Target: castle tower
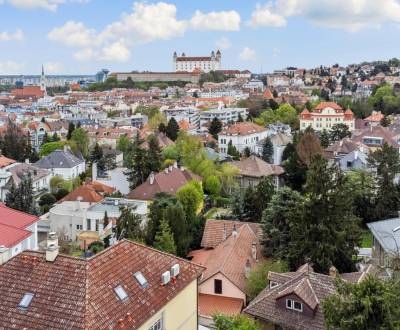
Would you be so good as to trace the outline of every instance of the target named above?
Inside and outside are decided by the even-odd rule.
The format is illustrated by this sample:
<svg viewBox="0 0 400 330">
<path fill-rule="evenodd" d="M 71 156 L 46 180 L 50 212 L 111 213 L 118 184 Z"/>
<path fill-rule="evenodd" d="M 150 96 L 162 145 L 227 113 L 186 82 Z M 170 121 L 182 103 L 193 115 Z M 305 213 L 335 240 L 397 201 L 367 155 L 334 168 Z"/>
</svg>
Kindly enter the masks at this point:
<svg viewBox="0 0 400 330">
<path fill-rule="evenodd" d="M 175 51 L 173 55 L 173 71 L 177 71 L 177 61 L 178 55 L 177 57 L 177 52 Z"/>
<path fill-rule="evenodd" d="M 40 88 L 43 92 L 44 90 L 45 96 L 46 94 L 46 79 L 44 71 L 44 67 L 42 64 L 42 70 L 40 80 Z"/>
</svg>

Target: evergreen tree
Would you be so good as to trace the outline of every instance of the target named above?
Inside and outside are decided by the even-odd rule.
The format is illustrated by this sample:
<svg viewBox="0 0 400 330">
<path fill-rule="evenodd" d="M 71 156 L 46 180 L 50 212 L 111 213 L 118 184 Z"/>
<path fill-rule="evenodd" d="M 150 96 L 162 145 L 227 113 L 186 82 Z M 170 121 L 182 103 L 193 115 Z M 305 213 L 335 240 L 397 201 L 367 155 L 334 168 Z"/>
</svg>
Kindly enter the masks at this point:
<svg viewBox="0 0 400 330">
<path fill-rule="evenodd" d="M 222 130 L 222 122 L 216 117 L 214 117 L 210 124 L 209 131 L 210 134 L 217 140 L 218 140 L 218 135 Z"/>
<path fill-rule="evenodd" d="M 351 137 L 351 133 L 347 125 L 343 123 L 339 123 L 332 126 L 330 132 L 330 140 L 334 142 L 335 141 L 339 141 L 346 137 Z"/>
<path fill-rule="evenodd" d="M 85 129 L 78 127 L 80 128 L 77 128 L 73 131 L 71 136 L 71 140 L 75 142 L 77 147 L 77 151 L 81 153 L 83 157 L 87 158 L 89 155 L 89 138 L 87 133 Z"/>
<path fill-rule="evenodd" d="M 51 138 L 49 138 L 47 131 L 46 131 L 43 137 L 42 144 L 43 144 L 47 143 L 52 142 Z"/>
<path fill-rule="evenodd" d="M 262 159 L 266 162 L 272 164 L 273 160 L 273 158 L 272 160 L 274 150 L 273 149 L 273 145 L 271 140 L 268 136 L 263 143 L 262 154 Z"/>
<path fill-rule="evenodd" d="M 149 172 L 158 172 L 161 170 L 162 164 L 162 153 L 157 139 L 155 135 L 150 135 L 148 138 L 148 142 L 147 161 L 147 167 Z"/>
<path fill-rule="evenodd" d="M 103 231 L 109 224 L 109 220 L 107 211 L 105 211 L 103 221 Z M 104 244 L 104 248 L 106 248 L 110 246 L 110 235 L 106 235 L 103 240 Z"/>
<path fill-rule="evenodd" d="M 282 160 L 283 158 L 283 166 L 285 170 L 284 174 L 285 184 L 293 189 L 301 192 L 306 179 L 307 166 L 301 161 L 299 157 L 296 148 L 295 141 L 294 139 L 294 143 L 289 143 L 284 150 Z"/>
<path fill-rule="evenodd" d="M 141 139 L 138 132 L 132 144 L 132 149 L 128 166 L 130 173 L 128 177 L 128 180 L 130 184 L 131 189 L 135 188 L 146 180 L 150 173 L 150 172 L 147 166 L 148 163 L 146 150 L 142 148 L 143 141 L 145 140 Z"/>
<path fill-rule="evenodd" d="M 174 238 L 169 225 L 167 221 L 164 218 L 160 223 L 159 228 L 156 234 L 154 243 L 154 247 L 159 250 L 172 254 L 176 254 L 176 246 L 174 240 Z"/>
<path fill-rule="evenodd" d="M 56 142 L 60 141 L 60 138 L 56 132 L 54 132 L 52 136 L 52 142 Z"/>
<path fill-rule="evenodd" d="M 144 237 L 143 236 L 142 225 L 141 227 L 142 217 L 138 214 L 134 213 L 132 209 L 128 207 L 121 207 L 120 211 L 121 213 L 117 220 L 116 233 L 117 240 L 126 239 L 142 242 Z"/>
<path fill-rule="evenodd" d="M 166 133 L 167 128 L 165 124 L 162 122 L 159 124 L 158 131 L 162 133 Z"/>
<path fill-rule="evenodd" d="M 17 188 L 14 184 L 13 182 L 10 189 L 11 190 L 7 193 L 5 202 L 8 207 L 27 213 L 37 215 L 33 193 L 32 180 L 30 174 L 22 179 Z"/>
<path fill-rule="evenodd" d="M 227 154 L 231 156 L 232 156 L 233 160 L 240 160 L 240 154 L 238 150 L 233 146 L 232 141 L 229 141 L 228 146 Z"/>
<path fill-rule="evenodd" d="M 236 220 L 241 220 L 245 218 L 244 201 L 244 197 L 240 190 L 241 189 L 237 189 L 233 191 L 232 195 L 230 209 L 231 207 L 232 214 Z"/>
<path fill-rule="evenodd" d="M 1 137 L 0 143 L 0 147 L 2 155 L 20 162 L 23 162 L 31 156 L 32 150 L 29 140 L 29 136 L 25 135 L 19 127 L 13 122 L 9 118 L 7 125 L 6 131 Z"/>
<path fill-rule="evenodd" d="M 251 155 L 251 151 L 249 147 L 245 147 L 244 151 L 243 152 L 244 157 L 249 158 Z"/>
<path fill-rule="evenodd" d="M 67 137 L 67 140 L 70 140 L 72 136 L 72 134 L 75 129 L 75 125 L 71 122 L 69 122 Z"/>
<path fill-rule="evenodd" d="M 100 144 L 96 143 L 90 155 L 90 161 L 93 165 L 93 163 L 97 163 L 97 165 L 100 170 L 104 170 L 105 165 L 103 160 L 104 158 L 103 150 L 102 149 L 99 145 Z"/>
<path fill-rule="evenodd" d="M 320 135 L 320 143 L 323 148 L 327 148 L 330 144 L 330 135 L 326 129 L 323 129 L 323 130 Z"/>
<path fill-rule="evenodd" d="M 305 188 L 307 198 L 305 202 L 303 220 L 294 227 L 292 233 L 292 242 L 288 258 L 290 267 L 296 268 L 302 264 L 309 258 L 317 271 L 327 273 L 332 264 L 341 272 L 348 272 L 354 270 L 355 261 L 353 257 L 356 253 L 355 247 L 359 244 L 360 237 L 359 220 L 354 214 L 352 201 L 349 197 L 350 192 L 346 190 L 346 178 L 336 165 L 329 165 L 327 160 L 321 155 L 316 155 L 312 161 L 308 170 Z"/>
<path fill-rule="evenodd" d="M 179 126 L 175 119 L 172 116 L 168 123 L 166 129 L 166 135 L 173 141 L 175 141 L 177 139 L 179 131 Z"/>
</svg>

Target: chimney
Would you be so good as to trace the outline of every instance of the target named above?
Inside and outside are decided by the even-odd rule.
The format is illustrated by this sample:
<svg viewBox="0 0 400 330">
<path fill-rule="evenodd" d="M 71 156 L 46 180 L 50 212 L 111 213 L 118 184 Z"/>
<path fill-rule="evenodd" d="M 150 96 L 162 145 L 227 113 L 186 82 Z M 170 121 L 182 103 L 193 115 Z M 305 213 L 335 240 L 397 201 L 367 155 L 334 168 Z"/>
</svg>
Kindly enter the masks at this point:
<svg viewBox="0 0 400 330">
<path fill-rule="evenodd" d="M 168 174 L 168 168 L 167 166 L 164 170 L 165 174 Z"/>
<path fill-rule="evenodd" d="M 149 176 L 149 181 L 150 185 L 153 185 L 154 183 L 155 177 L 154 172 L 151 172 Z"/>
<path fill-rule="evenodd" d="M 25 161 L 26 164 L 30 164 L 29 158 L 26 158 Z"/>
<path fill-rule="evenodd" d="M 59 252 L 58 239 L 57 234 L 54 232 L 50 232 L 46 243 L 46 261 L 50 262 L 54 262 L 57 257 Z"/>
<path fill-rule="evenodd" d="M 234 224 L 232 232 L 232 236 L 235 238 L 236 238 L 238 234 L 237 235 L 236 225 Z"/>
<path fill-rule="evenodd" d="M 222 240 L 225 241 L 227 237 L 226 226 L 225 228 L 225 224 L 224 222 L 223 232 L 223 236 Z"/>
<path fill-rule="evenodd" d="M 252 244 L 252 257 L 256 262 L 257 260 L 257 243 L 254 241 Z"/>
<path fill-rule="evenodd" d="M 97 180 L 97 163 L 94 162 L 92 165 L 92 179 L 93 181 Z"/>
<path fill-rule="evenodd" d="M 248 258 L 245 265 L 245 277 L 248 278 L 249 278 L 250 274 L 251 268 L 250 260 Z"/>
<path fill-rule="evenodd" d="M 81 202 L 83 198 L 80 196 L 78 196 L 76 202 L 76 210 L 80 210 L 81 208 Z"/>
<path fill-rule="evenodd" d="M 9 260 L 9 249 L 2 245 L 0 247 L 0 265 L 1 265 L 5 263 Z"/>
<path fill-rule="evenodd" d="M 329 270 L 329 275 L 330 277 L 334 277 L 334 278 L 338 276 L 338 270 L 335 268 L 337 267 L 331 266 Z"/>
</svg>

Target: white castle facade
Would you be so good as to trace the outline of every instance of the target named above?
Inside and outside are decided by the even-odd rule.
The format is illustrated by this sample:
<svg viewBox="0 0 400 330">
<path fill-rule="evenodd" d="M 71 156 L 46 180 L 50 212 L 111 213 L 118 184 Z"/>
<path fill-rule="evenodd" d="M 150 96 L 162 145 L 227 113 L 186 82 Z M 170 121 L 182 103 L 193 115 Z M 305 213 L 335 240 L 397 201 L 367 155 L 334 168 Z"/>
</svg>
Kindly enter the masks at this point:
<svg viewBox="0 0 400 330">
<path fill-rule="evenodd" d="M 221 68 L 221 53 L 219 50 L 215 53 L 214 51 L 211 52 L 211 56 L 199 57 L 190 57 L 185 55 L 185 52 L 179 57 L 175 51 L 173 57 L 173 68 L 174 72 L 192 72 L 196 70 L 200 70 L 207 73 L 211 71 L 220 70 Z"/>
</svg>

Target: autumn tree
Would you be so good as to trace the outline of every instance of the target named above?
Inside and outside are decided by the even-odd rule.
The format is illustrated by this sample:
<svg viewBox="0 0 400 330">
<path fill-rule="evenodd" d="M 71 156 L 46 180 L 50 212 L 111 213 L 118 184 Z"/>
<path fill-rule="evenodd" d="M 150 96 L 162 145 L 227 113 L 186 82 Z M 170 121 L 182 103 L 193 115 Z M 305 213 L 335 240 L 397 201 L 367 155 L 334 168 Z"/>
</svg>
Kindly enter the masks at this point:
<svg viewBox="0 0 400 330">
<path fill-rule="evenodd" d="M 321 145 L 319 140 L 313 131 L 309 130 L 304 132 L 299 141 L 296 148 L 299 158 L 305 165 L 309 166 L 311 162 L 315 155 L 322 154 L 322 150 Z"/>
</svg>

